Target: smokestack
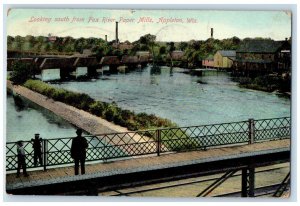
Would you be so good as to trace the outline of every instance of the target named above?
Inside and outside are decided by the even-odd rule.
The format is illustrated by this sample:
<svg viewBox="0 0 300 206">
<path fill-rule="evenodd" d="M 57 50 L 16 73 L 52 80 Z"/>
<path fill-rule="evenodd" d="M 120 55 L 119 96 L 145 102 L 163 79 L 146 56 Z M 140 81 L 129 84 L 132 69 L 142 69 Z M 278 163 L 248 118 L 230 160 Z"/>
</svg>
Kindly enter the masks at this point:
<svg viewBox="0 0 300 206">
<path fill-rule="evenodd" d="M 118 34 L 118 22 L 116 22 L 116 43 L 119 43 Z"/>
<path fill-rule="evenodd" d="M 213 28 L 211 28 L 211 38 L 213 38 Z"/>
<path fill-rule="evenodd" d="M 105 42 L 107 42 L 107 35 L 105 35 Z"/>
</svg>

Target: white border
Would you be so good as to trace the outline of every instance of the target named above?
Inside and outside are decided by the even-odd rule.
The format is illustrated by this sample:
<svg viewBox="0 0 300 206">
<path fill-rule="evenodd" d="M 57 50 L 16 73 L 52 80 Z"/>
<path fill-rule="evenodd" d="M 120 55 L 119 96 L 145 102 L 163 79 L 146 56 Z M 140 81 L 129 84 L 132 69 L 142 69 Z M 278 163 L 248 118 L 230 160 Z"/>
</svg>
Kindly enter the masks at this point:
<svg viewBox="0 0 300 206">
<path fill-rule="evenodd" d="M 297 81 L 299 78 L 299 72 L 297 72 L 297 50 L 298 46 L 297 41 L 298 28 L 296 24 L 298 21 L 297 10 L 298 2 L 295 0 L 277 0 L 278 4 L 273 4 L 275 0 L 266 0 L 263 2 L 260 0 L 249 1 L 242 4 L 236 0 L 230 0 L 225 2 L 221 0 L 205 0 L 201 2 L 203 4 L 196 4 L 198 1 L 190 0 L 186 0 L 178 2 L 171 2 L 164 0 L 144 0 L 143 2 L 136 0 L 123 2 L 120 0 L 110 0 L 108 5 L 94 5 L 98 3 L 97 1 L 84 0 L 83 4 L 77 4 L 70 0 L 62 2 L 61 0 L 54 0 L 41 4 L 41 1 L 35 0 L 24 2 L 20 0 L 5 1 L 1 5 L 8 4 L 16 8 L 30 8 L 34 7 L 43 8 L 57 8 L 61 7 L 76 8 L 111 8 L 118 9 L 122 8 L 127 9 L 131 8 L 142 9 L 193 9 L 246 10 L 292 10 L 293 14 L 292 19 L 292 43 L 293 56 L 292 58 L 293 64 L 292 107 L 292 134 L 293 138 L 292 147 L 292 174 L 297 174 L 299 161 L 297 149 L 299 142 L 296 137 L 298 133 L 297 129 L 297 118 L 299 114 L 297 108 L 299 85 Z M 193 205 L 203 204 L 203 200 L 215 205 L 221 199 L 194 199 L 186 198 L 182 199 L 176 198 L 110 198 L 84 197 L 36 197 L 34 196 L 12 197 L 5 194 L 5 189 L 4 174 L 5 176 L 4 165 L 5 149 L 3 149 L 3 155 L 1 155 L 1 171 L 4 171 L 1 180 L 1 194 L 3 194 L 5 204 L 12 205 L 18 204 L 5 201 L 30 202 L 43 201 L 44 203 L 37 204 L 46 204 L 44 201 L 63 201 L 80 202 L 78 204 L 83 201 L 98 201 L 103 202 L 97 204 L 102 204 L 107 201 L 114 201 L 110 203 L 106 203 L 106 205 L 117 204 L 130 201 L 129 205 L 136 204 L 141 204 L 145 205 L 154 203 L 146 203 L 147 201 L 162 202 L 164 206 L 166 201 L 173 205 L 188 202 Z M 291 199 L 287 200 L 279 200 L 271 203 L 274 204 L 288 204 L 284 201 L 293 201 L 289 203 L 294 205 L 297 201 L 297 184 L 299 187 L 299 178 L 292 176 L 292 191 L 293 195 Z M 224 199 L 220 201 L 228 202 L 234 201 L 229 205 L 236 204 L 240 205 L 242 200 L 246 204 L 252 204 L 259 201 L 266 203 L 271 199 L 263 200 L 259 199 L 236 199 Z M 1 101 L 5 103 L 5 73 L 2 69 L 0 73 L 3 84 L 0 84 Z M 2 104 L 1 115 L 1 122 L 3 122 L 0 127 L 4 140 L 5 138 L 4 132 L 5 128 L 4 122 L 6 118 L 4 104 Z M 1 6 L 1 28 L 4 29 L 1 33 L 2 37 L 6 37 L 4 25 L 5 11 Z M 2 57 L 7 54 L 5 46 L 6 38 L 1 38 L 5 40 L 0 43 L 1 47 L 0 53 Z M 6 148 L 4 142 L 0 141 L 2 148 Z M 4 58 L 0 58 L 0 65 L 4 64 L 3 60 Z M 11 5 L 13 4 L 20 4 L 18 5 Z M 295 4 L 293 5 L 286 5 L 288 4 Z"/>
</svg>

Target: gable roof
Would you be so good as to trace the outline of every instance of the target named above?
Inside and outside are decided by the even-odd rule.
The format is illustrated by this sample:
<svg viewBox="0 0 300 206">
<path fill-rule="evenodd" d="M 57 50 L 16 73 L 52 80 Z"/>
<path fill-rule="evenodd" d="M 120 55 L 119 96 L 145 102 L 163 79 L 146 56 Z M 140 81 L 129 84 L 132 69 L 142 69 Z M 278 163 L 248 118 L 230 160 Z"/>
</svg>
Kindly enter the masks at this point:
<svg viewBox="0 0 300 206">
<path fill-rule="evenodd" d="M 236 51 L 234 50 L 219 50 L 218 52 L 224 57 L 235 57 L 236 55 Z"/>
<path fill-rule="evenodd" d="M 171 54 L 172 59 L 176 61 L 176 60 L 179 61 L 183 59 L 184 57 L 185 52 L 184 54 L 184 52 L 179 50 L 174 50 L 176 51 L 172 51 Z M 168 58 L 170 58 L 170 54 L 168 54 Z"/>
<path fill-rule="evenodd" d="M 242 42 L 237 50 L 237 52 L 246 53 L 244 52 L 251 53 L 274 53 L 280 48 L 284 45 L 285 41 L 264 40 L 247 40 Z"/>
</svg>

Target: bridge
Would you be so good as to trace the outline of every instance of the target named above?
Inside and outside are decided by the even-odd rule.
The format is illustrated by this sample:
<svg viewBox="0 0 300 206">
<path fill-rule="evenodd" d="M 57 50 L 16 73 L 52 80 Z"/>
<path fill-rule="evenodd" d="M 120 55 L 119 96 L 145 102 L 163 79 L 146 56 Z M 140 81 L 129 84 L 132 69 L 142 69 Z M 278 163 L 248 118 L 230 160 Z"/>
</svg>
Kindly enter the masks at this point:
<svg viewBox="0 0 300 206">
<path fill-rule="evenodd" d="M 87 174 L 74 176 L 70 154 L 70 149 L 72 137 L 42 140 L 44 165 L 40 167 L 34 167 L 32 145 L 31 141 L 24 141 L 26 154 L 30 177 L 15 178 L 15 172 L 17 164 L 16 149 L 16 142 L 6 142 L 6 189 L 9 194 L 46 194 L 50 195 L 65 194 L 86 194 L 97 195 L 99 192 L 139 185 L 175 180 L 220 173 L 225 173 L 216 183 L 204 191 L 203 194 L 215 188 L 237 172 L 241 170 L 241 197 L 253 197 L 255 193 L 255 168 L 280 162 L 290 162 L 290 117 L 282 118 L 252 120 L 245 121 L 188 127 L 172 128 L 109 134 L 101 134 L 94 136 L 85 136 L 89 144 L 87 151 Z M 282 185 L 287 188 L 289 179 L 288 175 Z M 281 194 L 286 190 L 279 187 L 277 194 Z"/>
<path fill-rule="evenodd" d="M 97 69 L 102 69 L 106 66 L 108 66 L 110 71 L 114 72 L 118 71 L 118 66 L 124 67 L 125 65 L 127 69 L 131 69 L 135 68 L 139 66 L 144 67 L 149 63 L 150 59 L 143 56 L 129 56 L 125 55 L 120 59 L 116 56 L 103 56 L 99 62 L 96 57 L 92 57 L 81 55 L 63 56 L 65 55 L 38 55 L 34 56 L 15 58 L 7 58 L 7 71 L 12 71 L 13 67 L 13 64 L 19 62 L 30 65 L 35 75 L 41 73 L 43 77 L 43 70 L 58 70 L 58 76 L 63 79 L 70 76 L 70 72 L 74 72 L 78 73 L 78 69 L 82 69 L 86 70 L 87 75 L 92 76 L 97 74 Z"/>
</svg>

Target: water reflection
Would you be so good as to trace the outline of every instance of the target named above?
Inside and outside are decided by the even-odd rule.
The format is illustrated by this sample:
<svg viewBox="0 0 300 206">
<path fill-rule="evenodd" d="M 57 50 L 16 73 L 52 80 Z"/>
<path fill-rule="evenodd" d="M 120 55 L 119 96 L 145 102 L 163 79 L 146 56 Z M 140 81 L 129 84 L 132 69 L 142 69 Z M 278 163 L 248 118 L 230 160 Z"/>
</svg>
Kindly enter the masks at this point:
<svg viewBox="0 0 300 206">
<path fill-rule="evenodd" d="M 68 137 L 72 137 L 76 136 L 76 127 L 65 121 L 65 120 L 51 112 L 21 97 L 14 97 L 10 94 L 7 95 L 6 106 L 7 111 L 6 114 L 6 139 L 8 142 L 22 140 L 29 140 L 34 137 L 34 133 L 40 133 L 42 138 L 46 138 L 47 139 L 51 138 Z M 14 103 L 17 102 L 17 104 Z"/>
<path fill-rule="evenodd" d="M 160 75 L 161 73 L 161 67 L 156 65 L 155 66 L 151 66 L 150 73 L 152 75 Z"/>
</svg>

